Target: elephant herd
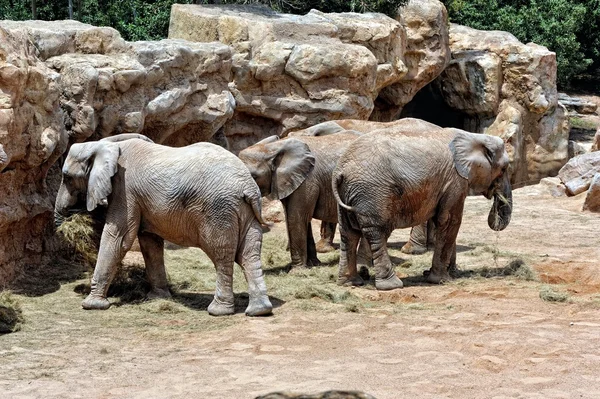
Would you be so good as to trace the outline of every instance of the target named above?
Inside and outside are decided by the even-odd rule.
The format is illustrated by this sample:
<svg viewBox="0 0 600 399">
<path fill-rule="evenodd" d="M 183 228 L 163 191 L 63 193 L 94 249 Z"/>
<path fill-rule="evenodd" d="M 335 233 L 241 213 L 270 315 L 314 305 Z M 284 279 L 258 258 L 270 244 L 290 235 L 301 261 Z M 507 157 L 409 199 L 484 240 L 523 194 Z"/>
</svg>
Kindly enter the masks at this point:
<svg viewBox="0 0 600 399">
<path fill-rule="evenodd" d="M 170 296 L 164 262 L 164 239 L 179 245 L 199 247 L 209 256 L 217 271 L 216 290 L 208 311 L 210 315 L 228 315 L 234 313 L 233 276 L 234 261 L 241 266 L 248 284 L 249 303 L 245 313 L 251 317 L 272 313 L 261 264 L 262 227 L 261 196 L 280 199 L 284 207 L 293 269 L 319 264 L 310 222 L 314 218 L 322 220 L 330 239 L 338 222 L 341 240 L 338 283 L 344 285 L 364 285 L 357 271 L 358 246 L 361 240 L 364 254 L 373 262 L 376 289 L 389 290 L 402 287 L 388 255 L 387 240 L 394 229 L 416 226 L 407 246 L 426 243 L 428 233 L 433 232 L 434 254 L 427 280 L 435 284 L 447 280 L 456 260 L 456 238 L 461 222 L 464 202 L 469 191 L 494 199 L 487 223 L 493 230 L 502 230 L 509 224 L 512 208 L 512 197 L 508 171 L 509 160 L 502 140 L 497 137 L 437 126 L 418 119 L 406 118 L 394 122 L 383 123 L 348 120 L 323 123 L 280 139 L 273 135 L 240 152 L 238 157 L 221 147 L 208 143 L 199 143 L 180 148 L 162 146 L 139 134 L 122 134 L 97 141 L 72 145 L 62 169 L 62 180 L 55 204 L 56 223 L 84 207 L 90 212 L 100 205 L 106 207 L 106 218 L 90 292 L 81 305 L 86 309 L 108 309 L 107 291 L 120 262 L 137 236 L 151 287 L 149 298 Z"/>
</svg>

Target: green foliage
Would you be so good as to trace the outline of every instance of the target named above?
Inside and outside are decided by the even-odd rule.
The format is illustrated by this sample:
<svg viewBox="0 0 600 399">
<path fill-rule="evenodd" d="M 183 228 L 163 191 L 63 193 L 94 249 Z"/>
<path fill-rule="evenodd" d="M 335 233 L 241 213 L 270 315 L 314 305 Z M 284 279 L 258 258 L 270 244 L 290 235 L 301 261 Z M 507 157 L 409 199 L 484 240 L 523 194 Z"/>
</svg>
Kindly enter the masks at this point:
<svg viewBox="0 0 600 399">
<path fill-rule="evenodd" d="M 451 21 L 460 24 L 483 30 L 504 30 L 513 34 L 524 43 L 533 42 L 546 46 L 557 54 L 558 74 L 558 81 L 561 86 L 569 86 L 574 78 L 587 75 L 588 79 L 595 75 L 599 80 L 600 62 L 600 0 L 443 0 L 448 9 Z"/>
</svg>

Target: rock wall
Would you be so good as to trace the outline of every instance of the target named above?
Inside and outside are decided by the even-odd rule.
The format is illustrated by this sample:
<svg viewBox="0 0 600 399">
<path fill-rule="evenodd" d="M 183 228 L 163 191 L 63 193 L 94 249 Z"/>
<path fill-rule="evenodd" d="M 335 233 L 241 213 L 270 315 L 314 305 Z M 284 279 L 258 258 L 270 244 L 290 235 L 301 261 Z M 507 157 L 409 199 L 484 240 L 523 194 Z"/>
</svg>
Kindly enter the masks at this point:
<svg viewBox="0 0 600 399">
<path fill-rule="evenodd" d="M 36 55 L 36 49 L 24 31 L 9 31 L 0 27 L 0 285 L 14 278 L 17 264 L 42 262 L 44 250 L 49 248 L 50 242 L 44 238 L 50 236 L 52 217 L 52 184 L 46 185 L 46 173 L 66 148 L 67 140 L 59 101 L 60 89 L 60 76 L 45 65 Z"/>
<path fill-rule="evenodd" d="M 471 130 L 484 130 L 504 137 L 511 144 L 515 181 L 532 180 L 556 172 L 565 161 L 567 147 L 564 126 L 564 110 L 557 105 L 555 55 L 541 46 L 521 44 L 510 35 L 498 32 L 478 32 L 454 25 L 449 36 L 446 10 L 439 0 L 410 0 L 393 19 L 381 14 L 329 14 L 313 11 L 304 16 L 278 14 L 260 6 L 227 6 L 173 5 L 169 39 L 156 42 L 125 42 L 115 29 L 96 27 L 74 21 L 0 21 L 0 285 L 12 279 L 21 265 L 47 263 L 45 256 L 60 248 L 52 232 L 52 209 L 60 175 L 58 160 L 72 143 L 128 132 L 141 132 L 159 143 L 176 146 L 207 140 L 228 146 L 234 153 L 271 134 L 284 135 L 328 120 L 353 119 L 386 122 L 395 120 L 423 87 L 437 87 L 448 106 L 469 117 Z"/>
<path fill-rule="evenodd" d="M 219 41 L 230 45 L 233 50 L 232 80 L 229 87 L 236 101 L 235 116 L 223 128 L 234 153 L 269 135 L 284 135 L 291 131 L 305 128 L 324 121 L 339 119 L 359 119 L 392 120 L 419 89 L 431 81 L 443 70 L 449 59 L 447 24 L 445 7 L 438 0 L 414 0 L 399 11 L 397 21 L 382 14 L 333 13 L 327 14 L 314 10 L 303 16 L 278 14 L 263 6 L 174 5 L 172 9 L 169 37 L 199 42 Z"/>
<path fill-rule="evenodd" d="M 52 252 L 60 248 L 60 243 L 53 234 L 53 206 L 60 179 L 59 164 L 46 176 L 50 168 L 67 149 L 69 144 L 126 132 L 140 132 L 160 143 L 177 146 L 208 140 L 218 141 L 217 132 L 233 114 L 235 102 L 227 86 L 231 78 L 231 49 L 221 43 L 195 43 L 178 40 L 165 40 L 158 42 L 125 42 L 115 29 L 100 28 L 74 21 L 28 21 L 22 22 L 0 21 L 0 285 L 13 279 L 22 266 L 47 262 Z"/>
<path fill-rule="evenodd" d="M 450 30 L 450 44 L 452 59 L 447 67 L 434 83 L 435 88 L 441 95 L 448 106 L 464 116 L 463 123 L 466 130 L 484 132 L 502 137 L 507 141 L 511 162 L 513 183 L 535 183 L 545 176 L 555 176 L 568 159 L 568 140 L 569 128 L 564 107 L 558 103 L 558 95 L 556 87 L 556 54 L 534 43 L 524 44 L 507 32 L 493 31 L 481 31 L 462 26 L 452 24 Z"/>
</svg>

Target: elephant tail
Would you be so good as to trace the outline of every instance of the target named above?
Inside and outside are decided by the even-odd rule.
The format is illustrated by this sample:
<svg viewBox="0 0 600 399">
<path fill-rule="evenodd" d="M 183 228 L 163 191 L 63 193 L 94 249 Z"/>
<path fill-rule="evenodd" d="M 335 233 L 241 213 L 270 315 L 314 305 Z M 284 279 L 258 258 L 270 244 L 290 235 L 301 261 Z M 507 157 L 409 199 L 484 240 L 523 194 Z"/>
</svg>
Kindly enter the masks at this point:
<svg viewBox="0 0 600 399">
<path fill-rule="evenodd" d="M 343 208 L 347 210 L 352 212 L 356 212 L 356 209 L 352 207 L 345 204 L 341 199 L 339 193 L 339 187 L 343 180 L 343 175 L 340 173 L 338 173 L 334 175 L 332 183 L 333 185 L 333 193 L 337 203 Z"/>
<path fill-rule="evenodd" d="M 247 190 L 243 192 L 245 202 L 246 202 L 251 206 L 257 220 L 263 225 L 268 224 L 262 219 L 261 200 L 260 193 L 254 190 L 253 191 Z"/>
</svg>

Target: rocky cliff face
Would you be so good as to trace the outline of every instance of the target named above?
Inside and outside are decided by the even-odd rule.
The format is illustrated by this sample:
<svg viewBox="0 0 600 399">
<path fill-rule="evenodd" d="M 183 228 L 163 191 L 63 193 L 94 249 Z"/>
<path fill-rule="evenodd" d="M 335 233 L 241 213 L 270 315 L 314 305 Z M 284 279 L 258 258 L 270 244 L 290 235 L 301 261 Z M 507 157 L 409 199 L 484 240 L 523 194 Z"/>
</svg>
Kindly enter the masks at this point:
<svg viewBox="0 0 600 399">
<path fill-rule="evenodd" d="M 435 82 L 435 87 L 451 109 L 462 114 L 463 127 L 471 131 L 477 131 L 500 136 L 507 141 L 513 172 L 513 183 L 536 182 L 543 177 L 556 174 L 568 159 L 568 128 L 565 109 L 559 104 L 556 86 L 556 55 L 546 48 L 533 43 L 523 44 L 508 32 L 490 31 L 481 31 L 458 25 L 451 25 L 450 32 L 451 62 Z"/>
<path fill-rule="evenodd" d="M 52 217 L 52 184 L 46 185 L 46 176 L 49 169 L 66 149 L 67 141 L 59 99 L 60 93 L 60 75 L 50 69 L 38 58 L 36 49 L 24 31 L 10 31 L 0 27 L 0 284 L 13 278 L 17 264 L 42 262 L 43 253 L 52 246 L 45 238 L 50 236 Z"/>
<path fill-rule="evenodd" d="M 44 254 L 51 254 L 58 245 L 52 234 L 52 207 L 60 176 L 58 160 L 72 143 L 128 132 L 139 132 L 159 143 L 177 146 L 208 140 L 228 146 L 234 153 L 271 134 L 284 135 L 328 120 L 353 119 L 390 122 L 413 106 L 415 96 L 435 86 L 447 107 L 462 116 L 462 127 L 472 131 L 484 131 L 504 137 L 511 146 L 515 182 L 531 181 L 556 172 L 566 159 L 567 144 L 563 109 L 557 105 L 554 54 L 539 46 L 521 44 L 510 35 L 498 32 L 480 32 L 454 26 L 449 36 L 446 9 L 438 0 L 410 0 L 393 19 L 380 14 L 325 14 L 314 10 L 304 16 L 277 14 L 263 7 L 174 5 L 171 18 L 170 39 L 154 42 L 125 42 L 115 29 L 95 27 L 74 21 L 0 21 L 0 285 L 12 279 L 20 265 L 45 263 Z"/>
<path fill-rule="evenodd" d="M 279 14 L 261 6 L 227 6 L 173 5 L 169 37 L 199 42 L 219 41 L 230 45 L 233 50 L 233 78 L 229 87 L 236 101 L 234 117 L 226 123 L 224 131 L 235 152 L 271 134 L 281 135 L 328 120 L 341 119 L 361 119 L 392 120 L 419 89 L 435 78 L 444 68 L 449 58 L 446 8 L 436 0 L 415 0 L 399 11 L 398 21 L 381 14 L 331 13 L 327 14 L 314 10 L 304 16 Z"/>
</svg>

